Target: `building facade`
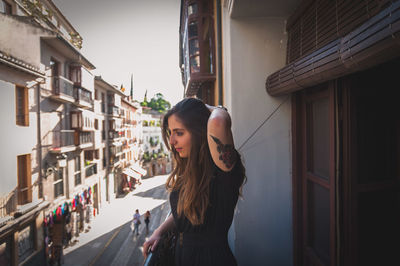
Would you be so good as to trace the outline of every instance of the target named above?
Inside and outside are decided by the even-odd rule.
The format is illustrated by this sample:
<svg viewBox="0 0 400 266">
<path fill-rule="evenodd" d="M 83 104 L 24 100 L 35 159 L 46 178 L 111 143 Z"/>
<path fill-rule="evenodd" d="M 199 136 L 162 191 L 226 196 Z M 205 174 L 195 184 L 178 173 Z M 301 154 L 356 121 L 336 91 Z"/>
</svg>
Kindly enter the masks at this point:
<svg viewBox="0 0 400 266">
<path fill-rule="evenodd" d="M 186 96 L 198 95 L 203 86 L 191 91 L 188 86 L 195 76 L 187 77 L 187 72 L 198 73 L 196 57 L 207 58 L 197 46 L 196 36 L 204 37 L 210 28 L 214 29 L 214 49 L 217 70 L 214 85 L 219 103 L 227 107 L 232 117 L 232 128 L 236 147 L 244 160 L 248 181 L 244 188 L 229 235 L 230 244 L 240 265 L 394 265 L 399 263 L 395 250 L 398 249 L 398 202 L 400 173 L 398 168 L 399 150 L 398 106 L 395 102 L 399 93 L 394 88 L 398 82 L 395 74 L 399 61 L 400 49 L 397 42 L 399 1 L 242 1 L 181 1 L 181 62 Z M 209 6 L 213 7 L 212 17 L 213 26 L 209 26 L 205 17 Z"/>
<path fill-rule="evenodd" d="M 82 40 L 79 34 L 51 1 L 21 1 L 1 0 L 0 5 L 0 77 L 2 120 L 4 126 L 2 146 L 9 152 L 3 154 L 1 164 L 3 170 L 0 192 L 0 265 L 44 265 L 48 262 L 57 260 L 64 245 L 85 230 L 93 217 L 98 214 L 102 205 L 116 197 L 123 167 L 120 161 L 122 153 L 122 121 L 123 109 L 120 100 L 126 96 L 122 92 L 99 77 L 94 77 L 91 71 L 95 68 L 80 52 Z M 131 128 L 129 132 L 139 138 L 141 130 Z M 135 114 L 129 117 L 132 127 L 139 117 Z M 139 154 L 131 155 L 132 162 Z"/>
</svg>

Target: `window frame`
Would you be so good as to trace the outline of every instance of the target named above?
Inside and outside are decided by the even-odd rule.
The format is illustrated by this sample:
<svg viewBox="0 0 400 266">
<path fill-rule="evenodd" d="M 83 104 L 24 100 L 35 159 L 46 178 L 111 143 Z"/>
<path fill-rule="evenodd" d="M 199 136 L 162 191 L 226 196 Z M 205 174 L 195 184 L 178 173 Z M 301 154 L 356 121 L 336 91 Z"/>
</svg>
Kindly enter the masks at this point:
<svg viewBox="0 0 400 266">
<path fill-rule="evenodd" d="M 32 187 L 31 164 L 31 154 L 25 154 L 21 155 L 17 155 L 17 176 L 18 198 L 18 203 L 19 205 L 23 205 L 32 202 Z"/>
<path fill-rule="evenodd" d="M 29 126 L 29 91 L 27 87 L 16 85 L 15 88 L 15 96 L 16 116 L 16 125 L 21 126 L 25 126 L 25 127 Z"/>
</svg>

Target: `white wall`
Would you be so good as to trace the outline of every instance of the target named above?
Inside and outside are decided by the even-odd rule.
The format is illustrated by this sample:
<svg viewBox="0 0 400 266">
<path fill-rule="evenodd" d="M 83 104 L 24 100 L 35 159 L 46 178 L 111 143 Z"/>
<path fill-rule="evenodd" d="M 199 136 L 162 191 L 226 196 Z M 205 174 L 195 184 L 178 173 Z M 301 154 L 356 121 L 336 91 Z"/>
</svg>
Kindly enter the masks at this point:
<svg viewBox="0 0 400 266">
<path fill-rule="evenodd" d="M 94 100 L 94 77 L 92 73 L 84 67 L 81 67 L 81 83 L 82 87 L 83 87 L 91 92 L 92 92 L 92 97 Z"/>
<path fill-rule="evenodd" d="M 23 22 L 23 19 L 17 19 L 17 18 L 0 13 L 0 43 L 1 51 L 5 53 L 22 60 L 27 63 L 39 68 L 40 58 L 40 45 L 39 36 L 51 35 L 50 34 L 38 27 L 33 26 L 27 23 Z"/>
<path fill-rule="evenodd" d="M 0 146 L 3 150 L 0 154 L 0 167 L 1 171 L 0 180 L 0 197 L 6 195 L 14 189 L 17 185 L 17 155 L 30 154 L 32 159 L 34 157 L 33 150 L 37 142 L 37 116 L 35 112 L 30 111 L 29 116 L 29 127 L 16 126 L 16 119 L 15 92 L 15 84 L 0 80 L 0 123 L 2 126 L 0 142 Z M 34 100 L 35 94 L 34 89 L 29 89 L 29 96 L 30 108 Z M 22 79 L 18 84 L 24 85 Z M 32 177 L 32 183 L 34 182 L 36 177 Z M 36 198 L 34 194 L 32 198 Z"/>
<path fill-rule="evenodd" d="M 239 199 L 236 215 L 229 236 L 230 244 L 240 265 L 293 265 L 292 252 L 292 204 L 290 135 L 291 125 L 291 111 L 290 98 L 280 108 L 239 151 L 244 161 L 248 181 L 244 188 L 243 198 Z M 285 62 L 286 48 L 285 22 L 283 18 L 250 18 L 232 19 L 228 18 L 225 10 L 223 26 L 224 30 L 224 63 L 225 103 L 232 114 L 232 127 L 237 150 L 255 130 L 275 109 L 286 97 L 270 97 L 265 90 L 265 82 L 268 75 L 283 66 Z"/>
</svg>

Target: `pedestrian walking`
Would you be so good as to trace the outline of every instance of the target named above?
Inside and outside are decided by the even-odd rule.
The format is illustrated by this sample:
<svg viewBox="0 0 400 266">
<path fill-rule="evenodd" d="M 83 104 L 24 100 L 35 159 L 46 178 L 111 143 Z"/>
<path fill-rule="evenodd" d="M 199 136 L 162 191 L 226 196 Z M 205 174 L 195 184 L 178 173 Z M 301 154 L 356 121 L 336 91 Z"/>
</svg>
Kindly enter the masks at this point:
<svg viewBox="0 0 400 266">
<path fill-rule="evenodd" d="M 141 224 L 140 220 L 140 216 L 139 211 L 140 210 L 136 209 L 135 214 L 133 216 L 134 232 L 134 234 L 139 235 L 139 225 Z"/>
<path fill-rule="evenodd" d="M 168 149 L 172 151 L 175 162 L 173 171 L 167 180 L 166 186 L 170 192 L 171 215 L 156 229 L 152 235 L 143 245 L 143 254 L 146 258 L 150 249 L 154 252 L 164 233 L 174 229 L 178 234 L 174 257 L 175 265 L 196 265 L 200 266 L 221 265 L 238 265 L 228 245 L 227 234 L 233 219 L 235 207 L 243 185 L 246 179 L 245 172 L 239 153 L 235 150 L 231 129 L 231 119 L 225 107 L 219 107 L 207 106 L 200 100 L 193 98 L 185 98 L 167 112 L 163 119 L 162 128 L 163 139 Z"/>
<path fill-rule="evenodd" d="M 144 219 L 146 226 L 146 235 L 148 234 L 149 230 L 150 215 L 150 211 L 149 210 L 145 213 L 144 217 L 145 215 L 145 219 Z"/>
</svg>

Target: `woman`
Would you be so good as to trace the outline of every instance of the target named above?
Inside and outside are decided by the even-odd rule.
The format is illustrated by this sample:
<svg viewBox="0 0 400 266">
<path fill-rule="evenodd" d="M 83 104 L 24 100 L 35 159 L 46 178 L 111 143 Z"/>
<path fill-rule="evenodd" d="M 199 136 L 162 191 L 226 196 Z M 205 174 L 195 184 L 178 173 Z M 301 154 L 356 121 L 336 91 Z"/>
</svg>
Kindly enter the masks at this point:
<svg viewBox="0 0 400 266">
<path fill-rule="evenodd" d="M 147 211 L 146 212 L 144 216 L 146 218 L 144 219 L 146 226 L 146 235 L 148 234 L 149 230 L 150 215 L 150 211 L 149 210 Z"/>
<path fill-rule="evenodd" d="M 171 216 L 155 230 L 153 234 L 143 245 L 143 255 L 146 257 L 150 247 L 153 252 L 163 233 L 169 230 L 176 230 L 178 237 L 175 252 L 175 265 L 236 265 L 236 261 L 228 245 L 227 234 L 233 218 L 234 211 L 242 185 L 245 179 L 244 169 L 239 155 L 235 149 L 231 129 L 231 119 L 225 108 L 206 106 L 202 101 L 192 98 L 186 98 L 173 107 L 163 118 L 162 128 L 163 138 L 168 148 L 173 154 L 176 164 L 166 183 L 166 187 L 170 192 Z"/>
</svg>

